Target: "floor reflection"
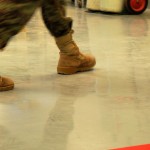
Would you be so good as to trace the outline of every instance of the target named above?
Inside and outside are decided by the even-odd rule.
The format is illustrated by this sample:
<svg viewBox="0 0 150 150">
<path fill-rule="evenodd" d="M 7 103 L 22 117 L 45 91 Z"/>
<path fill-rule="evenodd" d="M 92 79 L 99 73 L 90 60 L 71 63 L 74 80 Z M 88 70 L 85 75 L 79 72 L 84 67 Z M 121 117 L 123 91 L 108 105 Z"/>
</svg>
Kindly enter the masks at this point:
<svg viewBox="0 0 150 150">
<path fill-rule="evenodd" d="M 50 150 L 76 150 L 80 149 L 84 150 L 104 150 L 117 147 L 124 147 L 148 143 L 150 138 L 149 127 L 150 118 L 149 117 L 149 110 L 150 106 L 149 99 L 150 96 L 149 91 L 150 72 L 149 47 L 150 46 L 149 39 L 150 33 L 149 29 L 150 23 L 149 18 L 150 12 L 148 9 L 143 15 L 137 16 L 104 14 L 98 13 L 87 13 L 84 8 L 81 9 L 68 6 L 68 14 L 74 18 L 74 26 L 75 32 L 74 37 L 84 53 L 92 53 L 96 56 L 97 62 L 96 68 L 92 71 L 77 74 L 69 76 L 64 76 L 56 74 L 56 68 L 59 54 L 53 38 L 49 34 L 42 22 L 39 10 L 35 15 L 23 31 L 12 40 L 5 51 L 0 53 L 0 74 L 13 78 L 16 84 L 15 90 L 8 92 L 0 93 L 0 149 L 5 150 Z"/>
</svg>

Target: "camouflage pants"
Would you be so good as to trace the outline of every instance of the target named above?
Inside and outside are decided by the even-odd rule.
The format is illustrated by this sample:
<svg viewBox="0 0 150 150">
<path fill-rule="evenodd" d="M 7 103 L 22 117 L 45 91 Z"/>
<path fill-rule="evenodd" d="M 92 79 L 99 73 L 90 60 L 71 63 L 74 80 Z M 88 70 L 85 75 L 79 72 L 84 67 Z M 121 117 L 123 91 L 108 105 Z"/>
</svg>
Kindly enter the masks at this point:
<svg viewBox="0 0 150 150">
<path fill-rule="evenodd" d="M 43 19 L 46 26 L 50 32 L 53 36 L 58 37 L 64 35 L 70 31 L 72 26 L 72 19 L 68 17 L 66 17 L 65 10 L 65 4 L 64 0 L 0 0 L 0 49 L 4 48 L 7 44 L 10 38 L 18 33 L 25 25 L 30 19 L 34 13 L 36 9 L 37 8 L 41 6 Z"/>
</svg>

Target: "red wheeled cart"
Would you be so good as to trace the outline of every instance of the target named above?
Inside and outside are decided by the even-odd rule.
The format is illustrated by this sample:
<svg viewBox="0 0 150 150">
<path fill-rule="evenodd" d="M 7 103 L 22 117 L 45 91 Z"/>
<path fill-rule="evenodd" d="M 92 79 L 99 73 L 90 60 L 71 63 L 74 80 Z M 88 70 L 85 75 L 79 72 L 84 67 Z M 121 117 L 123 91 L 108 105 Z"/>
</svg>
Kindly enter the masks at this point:
<svg viewBox="0 0 150 150">
<path fill-rule="evenodd" d="M 148 0 L 87 0 L 87 9 L 95 11 L 96 11 L 100 10 L 98 11 L 114 12 L 119 13 L 126 12 L 130 14 L 139 14 L 143 13 L 146 9 L 148 5 Z"/>
<path fill-rule="evenodd" d="M 125 8 L 129 13 L 134 14 L 139 14 L 143 13 L 146 9 L 148 5 L 148 0 L 125 0 L 125 4 L 124 2 L 125 6 Z"/>
</svg>

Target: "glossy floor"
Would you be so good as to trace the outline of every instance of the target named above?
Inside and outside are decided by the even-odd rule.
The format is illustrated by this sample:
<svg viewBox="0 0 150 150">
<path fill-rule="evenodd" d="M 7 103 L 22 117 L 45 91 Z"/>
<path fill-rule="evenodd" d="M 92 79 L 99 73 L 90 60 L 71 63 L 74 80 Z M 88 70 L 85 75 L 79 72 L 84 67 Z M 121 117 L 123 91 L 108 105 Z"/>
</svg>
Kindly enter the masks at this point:
<svg viewBox="0 0 150 150">
<path fill-rule="evenodd" d="M 25 29 L 12 40 L 5 51 L 0 53 L 0 74 L 11 77 L 17 85 L 13 91 L 0 93 L 0 150 L 105 150 L 113 148 L 145 144 L 150 143 L 150 11 L 148 10 L 142 15 L 136 16 L 118 15 L 84 12 L 86 10 L 68 6 L 68 15 L 74 18 L 74 27 L 75 31 L 74 38 L 84 53 L 91 53 L 95 55 L 97 60 L 97 64 L 94 70 L 89 72 L 81 73 L 69 76 L 57 75 L 56 70 L 59 54 L 53 38 L 51 37 L 43 24 L 39 11 L 38 10 Z"/>
</svg>

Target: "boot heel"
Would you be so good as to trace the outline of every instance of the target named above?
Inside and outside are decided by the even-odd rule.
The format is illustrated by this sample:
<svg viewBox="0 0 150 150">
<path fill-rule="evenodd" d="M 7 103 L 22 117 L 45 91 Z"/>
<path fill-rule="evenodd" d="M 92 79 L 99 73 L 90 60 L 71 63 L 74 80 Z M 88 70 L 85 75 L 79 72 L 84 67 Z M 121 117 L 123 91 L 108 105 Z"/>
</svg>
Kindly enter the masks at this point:
<svg viewBox="0 0 150 150">
<path fill-rule="evenodd" d="M 78 70 L 77 68 L 69 67 L 57 67 L 57 73 L 59 74 L 63 74 L 68 75 L 73 74 L 79 71 Z"/>
</svg>

